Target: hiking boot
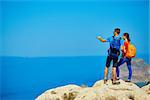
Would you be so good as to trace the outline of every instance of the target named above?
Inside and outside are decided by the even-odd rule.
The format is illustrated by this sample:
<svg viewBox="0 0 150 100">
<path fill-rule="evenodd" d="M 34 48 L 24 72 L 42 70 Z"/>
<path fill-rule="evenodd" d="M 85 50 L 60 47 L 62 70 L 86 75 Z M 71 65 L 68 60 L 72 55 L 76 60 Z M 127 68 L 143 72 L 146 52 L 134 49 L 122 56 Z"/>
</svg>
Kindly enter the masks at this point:
<svg viewBox="0 0 150 100">
<path fill-rule="evenodd" d="M 104 79 L 104 84 L 108 83 L 107 82 L 107 79 Z"/>
<path fill-rule="evenodd" d="M 119 85 L 120 83 L 121 82 L 113 81 L 112 80 L 112 84 L 115 85 Z"/>
<path fill-rule="evenodd" d="M 118 78 L 117 76 L 116 80 L 120 80 L 119 76 Z M 110 80 L 113 81 L 113 79 Z"/>
<path fill-rule="evenodd" d="M 118 78 L 117 76 L 116 80 L 120 80 L 119 76 Z"/>
<path fill-rule="evenodd" d="M 127 80 L 124 82 L 131 82 L 131 80 Z"/>
</svg>

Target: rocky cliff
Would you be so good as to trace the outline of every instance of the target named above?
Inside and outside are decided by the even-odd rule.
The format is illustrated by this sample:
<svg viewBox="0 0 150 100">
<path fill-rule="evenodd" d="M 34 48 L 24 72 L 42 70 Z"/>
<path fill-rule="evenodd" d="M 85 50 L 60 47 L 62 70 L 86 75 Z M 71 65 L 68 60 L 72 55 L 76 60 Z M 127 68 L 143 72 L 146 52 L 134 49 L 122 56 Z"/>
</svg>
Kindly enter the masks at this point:
<svg viewBox="0 0 150 100">
<path fill-rule="evenodd" d="M 136 85 L 133 83 L 129 83 L 122 81 L 124 80 L 118 80 L 122 83 L 118 85 L 112 85 L 112 84 L 111 80 L 108 80 L 107 84 L 104 84 L 103 80 L 99 80 L 101 81 L 97 81 L 92 87 L 82 87 L 75 85 L 72 84 L 52 89 L 46 91 L 35 99 L 38 100 L 150 100 L 150 84 L 141 88 L 140 88 Z"/>
</svg>

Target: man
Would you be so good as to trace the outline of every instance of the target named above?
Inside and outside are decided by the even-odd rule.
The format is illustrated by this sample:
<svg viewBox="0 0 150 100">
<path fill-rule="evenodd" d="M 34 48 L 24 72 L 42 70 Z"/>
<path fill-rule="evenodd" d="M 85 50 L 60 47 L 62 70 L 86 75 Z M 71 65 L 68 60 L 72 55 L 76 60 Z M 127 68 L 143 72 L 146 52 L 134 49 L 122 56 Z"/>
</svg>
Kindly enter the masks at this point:
<svg viewBox="0 0 150 100">
<path fill-rule="evenodd" d="M 110 66 L 111 61 L 113 61 L 112 76 L 112 84 L 120 84 L 120 82 L 117 82 L 116 79 L 116 70 L 118 59 L 118 57 L 120 53 L 121 39 L 121 37 L 119 37 L 120 30 L 121 29 L 118 28 L 114 29 L 114 35 L 111 37 L 107 39 L 106 40 L 100 37 L 101 36 L 96 37 L 102 42 L 109 42 L 110 44 L 110 48 L 108 50 L 108 54 L 106 62 L 106 66 L 104 72 L 104 83 L 105 85 L 107 81 L 108 69 Z"/>
</svg>

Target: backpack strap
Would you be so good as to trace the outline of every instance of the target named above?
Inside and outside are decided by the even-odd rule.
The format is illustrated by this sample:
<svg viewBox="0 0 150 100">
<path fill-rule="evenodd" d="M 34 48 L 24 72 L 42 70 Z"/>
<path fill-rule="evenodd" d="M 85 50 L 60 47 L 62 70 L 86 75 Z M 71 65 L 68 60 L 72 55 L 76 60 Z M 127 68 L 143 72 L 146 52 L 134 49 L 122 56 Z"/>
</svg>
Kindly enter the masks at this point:
<svg viewBox="0 0 150 100">
<path fill-rule="evenodd" d="M 111 37 L 114 39 L 114 36 Z"/>
<path fill-rule="evenodd" d="M 119 40 L 123 39 L 121 38 L 120 36 Z"/>
<path fill-rule="evenodd" d="M 121 40 L 121 37 L 119 37 L 119 40 Z M 111 37 L 114 39 L 114 36 Z"/>
</svg>

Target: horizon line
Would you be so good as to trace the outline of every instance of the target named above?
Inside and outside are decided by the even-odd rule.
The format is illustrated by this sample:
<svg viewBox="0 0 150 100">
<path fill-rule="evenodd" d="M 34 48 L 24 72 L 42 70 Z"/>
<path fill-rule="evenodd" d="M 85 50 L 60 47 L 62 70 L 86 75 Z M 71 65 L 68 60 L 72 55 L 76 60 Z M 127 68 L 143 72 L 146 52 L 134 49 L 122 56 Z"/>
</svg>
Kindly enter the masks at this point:
<svg viewBox="0 0 150 100">
<path fill-rule="evenodd" d="M 102 56 L 108 56 L 106 55 L 62 55 L 48 56 L 17 56 L 9 55 L 11 56 L 7 55 L 0 55 L 0 57 L 14 57 L 27 58 L 41 58 L 54 57 L 89 57 Z M 145 55 L 150 56 L 150 54 L 139 54 L 136 56 L 139 56 L 144 55 L 145 57 Z"/>
</svg>

